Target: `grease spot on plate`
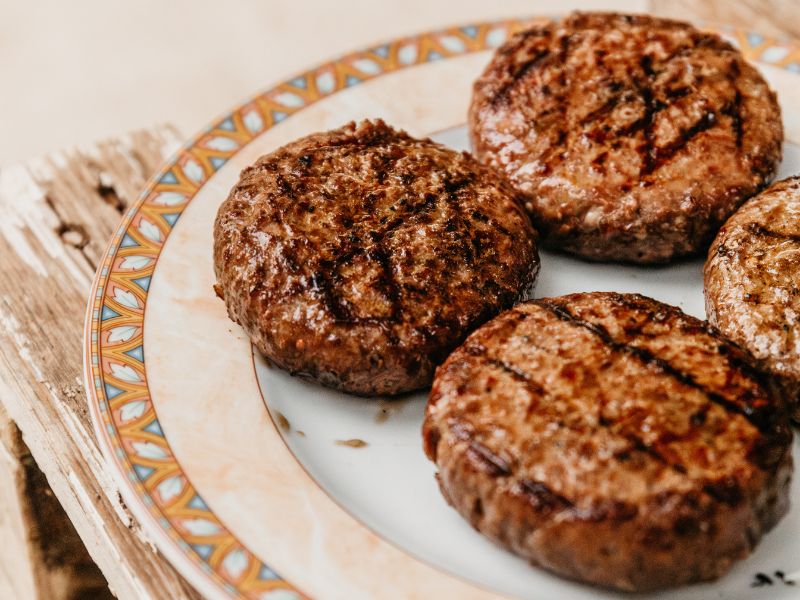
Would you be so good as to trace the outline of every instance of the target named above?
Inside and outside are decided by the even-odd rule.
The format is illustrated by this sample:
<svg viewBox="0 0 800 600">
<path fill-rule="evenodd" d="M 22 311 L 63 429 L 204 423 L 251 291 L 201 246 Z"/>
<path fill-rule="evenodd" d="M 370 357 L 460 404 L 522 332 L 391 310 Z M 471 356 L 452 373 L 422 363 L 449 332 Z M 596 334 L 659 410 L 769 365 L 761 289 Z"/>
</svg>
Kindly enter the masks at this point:
<svg viewBox="0 0 800 600">
<path fill-rule="evenodd" d="M 279 427 L 283 432 L 287 433 L 291 431 L 291 424 L 282 412 L 276 411 L 276 420 Z"/>
<path fill-rule="evenodd" d="M 334 444 L 341 446 L 346 446 L 354 448 L 362 448 L 368 445 L 364 440 L 358 439 L 350 439 L 346 440 L 336 440 Z"/>
<path fill-rule="evenodd" d="M 402 399 L 400 400 L 379 400 L 377 403 L 378 409 L 375 415 L 375 422 L 379 424 L 384 423 L 394 414 L 401 411 L 407 402 L 408 401 Z"/>
</svg>

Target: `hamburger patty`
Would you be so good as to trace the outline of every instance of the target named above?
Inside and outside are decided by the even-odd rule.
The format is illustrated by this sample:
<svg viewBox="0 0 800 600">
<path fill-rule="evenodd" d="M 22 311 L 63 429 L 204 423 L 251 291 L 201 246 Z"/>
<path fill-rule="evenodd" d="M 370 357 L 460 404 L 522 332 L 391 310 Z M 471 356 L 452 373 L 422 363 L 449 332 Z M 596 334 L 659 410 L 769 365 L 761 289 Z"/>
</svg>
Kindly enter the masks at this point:
<svg viewBox="0 0 800 600">
<path fill-rule="evenodd" d="M 710 249 L 704 271 L 707 316 L 729 338 L 750 351 L 763 369 L 776 376 L 783 386 L 786 399 L 794 408 L 795 419 L 800 419 L 800 282 L 800 178 L 794 177 L 779 182 L 746 203 L 725 223 Z"/>
<path fill-rule="evenodd" d="M 706 324 L 672 307 L 639 295 L 588 293 L 526 302 L 502 314 L 471 334 L 437 371 L 423 425 L 425 453 L 437 464 L 439 485 L 447 501 L 481 533 L 534 563 L 568 577 L 623 590 L 647 590 L 715 578 L 750 552 L 759 540 L 788 510 L 791 432 L 781 403 L 748 365 L 746 355 Z"/>
<path fill-rule="evenodd" d="M 534 231 L 515 193 L 501 177 L 465 153 L 459 153 L 428 140 L 417 140 L 377 119 L 307 136 L 279 149 L 246 168 L 218 212 L 214 230 L 214 256 L 218 293 L 225 301 L 230 318 L 243 327 L 256 347 L 273 362 L 290 372 L 345 391 L 364 395 L 400 393 L 429 385 L 435 366 L 474 328 L 530 293 L 539 267 Z"/>
<path fill-rule="evenodd" d="M 721 224 L 744 200 L 756 193 L 771 179 L 780 160 L 783 135 L 779 104 L 763 78 L 727 41 L 681 22 L 645 16 L 576 13 L 557 24 L 540 25 L 516 35 L 500 48 L 475 85 L 469 116 L 470 135 L 475 153 L 484 162 L 503 171 L 526 199 L 526 206 L 545 244 L 594 260 L 658 263 L 704 250 Z"/>
</svg>

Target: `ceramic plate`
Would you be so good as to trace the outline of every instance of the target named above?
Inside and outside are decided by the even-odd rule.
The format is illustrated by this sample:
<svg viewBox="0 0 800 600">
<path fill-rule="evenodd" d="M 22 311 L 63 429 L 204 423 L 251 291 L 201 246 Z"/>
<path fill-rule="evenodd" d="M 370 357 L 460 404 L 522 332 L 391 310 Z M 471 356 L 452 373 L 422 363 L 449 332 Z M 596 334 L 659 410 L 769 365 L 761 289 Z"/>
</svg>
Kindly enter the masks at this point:
<svg viewBox="0 0 800 600">
<path fill-rule="evenodd" d="M 243 332 L 228 320 L 223 304 L 212 291 L 212 224 L 217 208 L 237 179 L 240 170 L 261 155 L 297 137 L 366 117 L 379 117 L 418 136 L 429 135 L 456 148 L 466 148 L 464 121 L 472 83 L 496 47 L 525 22 L 480 23 L 397 40 L 338 58 L 265 91 L 213 123 L 166 164 L 125 217 L 111 244 L 95 281 L 87 317 L 85 355 L 90 407 L 100 440 L 129 507 L 161 551 L 198 590 L 210 598 L 239 597 L 279 600 L 298 598 L 439 598 L 480 599 L 498 597 L 580 599 L 612 597 L 609 593 L 561 579 L 529 565 L 483 539 L 445 504 L 433 479 L 434 467 L 423 456 L 419 432 L 426 394 L 392 402 L 352 397 L 292 378 L 256 356 Z M 700 261 L 650 269 L 591 264 L 543 253 L 538 296 L 599 289 L 645 293 L 703 317 Z M 798 588 L 777 581 L 770 588 L 751 588 L 756 572 L 800 574 L 800 510 L 795 509 L 765 538 L 754 554 L 718 582 L 662 593 L 660 599 L 796 597 Z M 727 28 L 719 29 L 758 65 L 780 95 L 788 140 L 781 177 L 800 170 L 800 47 Z M 796 482 L 791 494 L 797 503 L 800 491 Z"/>
</svg>

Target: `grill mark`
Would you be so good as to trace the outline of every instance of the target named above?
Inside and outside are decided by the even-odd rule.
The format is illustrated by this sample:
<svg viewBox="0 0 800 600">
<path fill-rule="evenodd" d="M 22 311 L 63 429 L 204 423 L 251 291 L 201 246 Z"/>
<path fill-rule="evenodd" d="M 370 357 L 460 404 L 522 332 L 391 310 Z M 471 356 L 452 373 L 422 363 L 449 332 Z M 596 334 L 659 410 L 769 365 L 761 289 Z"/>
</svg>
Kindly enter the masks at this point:
<svg viewBox="0 0 800 600">
<path fill-rule="evenodd" d="M 753 222 L 746 225 L 746 230 L 751 234 L 758 237 L 765 237 L 782 241 L 800 242 L 800 235 L 796 234 L 778 232 L 767 228 L 760 224 Z"/>
<path fill-rule="evenodd" d="M 508 374 L 517 381 L 524 384 L 530 393 L 535 396 L 537 395 L 541 398 L 545 397 L 547 394 L 545 389 L 535 381 L 525 372 L 517 366 L 502 360 L 489 357 L 484 355 L 484 359 L 486 363 Z M 529 413 L 534 405 L 529 405 L 528 411 Z"/>
<path fill-rule="evenodd" d="M 607 98 L 601 106 L 593 110 L 583 117 L 580 123 L 580 126 L 585 127 L 599 120 L 613 110 L 619 103 L 623 95 L 617 92 L 613 92 L 611 96 Z M 612 89 L 610 85 L 608 89 Z"/>
<path fill-rule="evenodd" d="M 460 202 L 456 194 L 447 194 L 445 201 L 453 214 L 449 223 L 450 231 L 462 234 L 460 238 L 454 242 L 454 246 L 460 249 L 461 258 L 469 265 L 472 265 L 474 260 L 474 253 L 471 243 L 467 243 L 466 239 L 472 239 L 469 233 L 472 228 L 462 210 Z"/>
<path fill-rule="evenodd" d="M 389 342 L 395 345 L 399 340 L 392 330 L 391 324 L 394 319 L 394 306 L 392 306 L 392 315 L 388 317 L 377 317 L 373 316 L 363 317 L 353 315 L 350 309 L 335 292 L 334 282 L 325 273 L 319 272 L 311 276 L 312 289 L 318 294 L 326 309 L 332 315 L 334 322 L 351 325 L 371 325 L 380 327 L 385 333 Z"/>
<path fill-rule="evenodd" d="M 706 482 L 703 487 L 704 492 L 716 500 L 730 506 L 737 506 L 743 500 L 744 494 L 741 486 L 737 480 L 732 475 L 719 480 L 711 480 Z"/>
<path fill-rule="evenodd" d="M 717 121 L 716 114 L 710 110 L 693 125 L 683 131 L 673 143 L 657 149 L 653 137 L 656 116 L 673 105 L 675 101 L 690 94 L 691 90 L 686 87 L 671 89 L 655 89 L 654 80 L 663 72 L 672 61 L 685 55 L 688 49 L 682 48 L 675 52 L 661 63 L 658 71 L 653 68 L 653 58 L 647 54 L 640 59 L 640 67 L 644 76 L 643 80 L 634 80 L 635 88 L 644 105 L 644 114 L 629 125 L 617 129 L 610 135 L 617 136 L 631 136 L 643 132 L 643 141 L 639 148 L 639 152 L 641 159 L 640 178 L 646 181 L 648 177 L 668 163 L 679 152 L 689 144 L 693 138 L 715 125 Z M 741 96 L 738 88 L 733 102 L 724 111 L 732 118 L 737 141 L 737 147 L 741 147 L 742 137 L 742 123 L 739 115 Z M 618 95 L 607 100 L 605 104 L 585 118 L 581 125 L 592 123 L 611 110 L 622 96 Z M 596 132 L 589 132 L 591 138 L 604 141 L 607 135 Z M 657 96 L 662 92 L 667 102 L 660 101 Z M 738 63 L 735 76 L 738 77 Z"/>
<path fill-rule="evenodd" d="M 684 87 L 672 88 L 668 88 L 663 91 L 667 99 L 671 101 L 667 105 L 671 106 L 675 101 L 683 98 L 689 95 L 692 91 L 690 87 L 682 86 Z"/>
<path fill-rule="evenodd" d="M 499 335 L 498 331 L 502 331 L 507 334 L 503 338 L 505 343 L 516 330 L 520 323 L 533 316 L 533 314 L 516 310 L 508 312 L 508 316 L 503 316 L 502 329 L 495 329 L 492 335 Z M 489 350 L 480 342 L 470 340 L 463 348 L 464 352 L 471 356 L 479 358 L 485 357 Z"/>
<path fill-rule="evenodd" d="M 506 477 L 512 474 L 512 469 L 508 462 L 504 459 L 496 454 L 483 444 L 473 440 L 469 444 L 466 451 L 469 458 L 475 463 L 481 466 L 486 473 L 491 477 L 495 478 L 500 477 Z"/>
<path fill-rule="evenodd" d="M 569 85 L 569 79 L 567 74 L 571 45 L 571 35 L 562 35 L 558 40 L 559 52 L 553 55 L 555 62 L 562 66 L 558 73 L 558 91 L 554 99 L 555 107 L 554 111 L 558 111 L 558 118 L 554 121 L 563 125 L 568 123 L 571 110 L 571 97 L 565 94 Z M 544 168 L 544 174 L 552 172 L 552 159 L 562 159 L 569 148 L 569 138 L 567 130 L 561 126 L 553 132 L 549 132 L 550 145 L 539 159 Z"/>
<path fill-rule="evenodd" d="M 643 55 L 640 59 L 640 66 L 647 77 L 652 80 L 656 74 L 652 66 L 653 64 L 653 60 L 652 56 L 648 55 Z"/>
<path fill-rule="evenodd" d="M 517 381 L 524 384 L 531 394 L 544 398 L 548 395 L 545 388 L 532 379 L 529 374 L 514 364 L 488 356 L 488 349 L 484 346 L 475 346 L 471 345 L 464 348 L 468 354 L 482 359 L 488 364 L 497 368 L 510 375 Z M 613 430 L 609 422 L 601 416 L 599 420 L 601 425 L 616 435 L 619 435 L 631 443 L 636 450 L 643 452 L 654 458 L 666 466 L 682 474 L 687 472 L 686 467 L 680 463 L 673 463 L 656 448 L 645 443 L 641 438 L 630 432 Z M 503 341 L 507 341 L 521 322 L 532 314 L 523 312 L 524 317 L 513 323 L 513 330 Z M 532 403 L 528 406 L 527 412 L 529 415 L 536 404 Z"/>
<path fill-rule="evenodd" d="M 381 268 L 381 273 L 379 283 L 388 299 L 391 307 L 391 314 L 390 318 L 393 322 L 397 322 L 402 319 L 401 293 L 399 284 L 396 279 L 394 271 L 389 257 L 383 246 L 383 238 L 371 253 Z"/>
<path fill-rule="evenodd" d="M 743 147 L 744 125 L 741 113 L 743 97 L 738 85 L 740 66 L 735 55 L 731 57 L 728 71 L 735 87 L 735 95 L 728 105 L 717 111 L 709 110 L 691 126 L 685 129 L 675 141 L 663 147 L 655 147 L 653 136 L 655 119 L 658 114 L 681 98 L 693 93 L 687 86 L 671 89 L 662 81 L 656 88 L 654 81 L 664 73 L 672 62 L 707 46 L 726 51 L 733 51 L 729 44 L 717 42 L 709 37 L 698 35 L 684 42 L 668 57 L 655 63 L 652 57 L 647 55 L 640 60 L 640 76 L 632 75 L 634 86 L 645 105 L 644 114 L 634 122 L 613 132 L 588 131 L 586 126 L 602 118 L 619 102 L 620 96 L 615 96 L 606 100 L 599 108 L 582 118 L 579 124 L 589 138 L 602 143 L 610 136 L 633 135 L 643 131 L 644 140 L 639 150 L 641 158 L 639 178 L 645 184 L 649 183 L 652 175 L 669 163 L 699 135 L 719 124 L 719 116 L 724 114 L 730 118 L 730 124 L 737 148 Z M 557 30 L 551 34 L 552 59 L 537 61 L 530 59 L 517 66 L 517 72 L 527 72 L 532 68 L 553 62 L 563 66 L 558 73 L 559 86 L 568 85 L 567 71 L 570 44 L 572 36 Z M 569 146 L 568 141 L 557 129 L 550 132 L 550 147 L 542 154 L 543 176 L 552 171 L 552 161 L 564 159 L 564 146 Z M 562 91 L 557 96 L 556 108 L 561 112 L 561 122 L 565 122 L 569 111 L 567 99 Z M 524 38 L 514 47 L 517 51 L 525 46 Z M 498 100 L 495 95 L 490 98 L 490 104 Z M 508 52 L 508 58 L 513 62 L 512 52 Z M 576 23 L 570 23 L 569 28 L 577 27 Z"/>
<path fill-rule="evenodd" d="M 718 405 L 727 412 L 737 414 L 743 417 L 761 432 L 772 434 L 772 418 L 760 411 L 746 404 L 741 406 L 714 392 L 697 383 L 692 376 L 676 368 L 666 361 L 657 357 L 648 350 L 616 341 L 603 326 L 580 319 L 572 314 L 568 309 L 554 303 L 541 300 L 536 303 L 541 306 L 559 319 L 574 326 L 583 328 L 589 331 L 615 352 L 627 354 L 635 358 L 643 364 L 655 367 L 664 374 L 671 377 L 683 385 L 693 388 L 701 393 L 710 401 Z"/>
<path fill-rule="evenodd" d="M 639 509 L 637 505 L 628 502 L 616 500 L 604 500 L 588 508 L 573 508 L 572 513 L 582 520 L 592 522 L 600 522 L 608 520 L 619 522 L 629 521 L 638 515 Z"/>
<path fill-rule="evenodd" d="M 401 216 L 395 218 L 379 231 L 367 233 L 374 247 L 368 250 L 356 245 L 359 239 L 354 232 L 330 252 L 336 257 L 333 261 L 326 260 L 320 261 L 319 266 L 332 276 L 319 272 L 312 275 L 312 288 L 318 291 L 325 307 L 333 316 L 335 321 L 344 324 L 377 324 L 387 328 L 387 333 L 392 337 L 388 329 L 389 323 L 398 321 L 402 315 L 402 300 L 401 287 L 398 283 L 391 268 L 390 258 L 383 245 L 386 238 L 411 219 L 430 212 L 436 203 L 437 197 L 429 193 L 422 202 L 415 203 Z M 341 265 L 364 252 L 368 252 L 368 257 L 375 260 L 381 267 L 379 283 L 391 306 L 389 317 L 360 317 L 353 315 L 351 310 L 336 292 L 337 274 Z"/>
<path fill-rule="evenodd" d="M 572 501 L 550 489 L 547 485 L 540 481 L 531 479 L 526 479 L 519 482 L 519 491 L 524 496 L 533 504 L 534 508 L 543 512 L 549 513 L 555 510 L 574 509 L 574 504 Z"/>
<path fill-rule="evenodd" d="M 460 177 L 454 180 L 448 177 L 443 184 L 444 190 L 447 194 L 455 195 L 469 184 L 474 182 L 474 176 L 468 176 L 466 177 Z"/>
<path fill-rule="evenodd" d="M 732 369 L 741 371 L 746 377 L 765 389 L 769 389 L 769 378 L 764 373 L 753 366 L 738 352 L 736 347 L 731 345 L 711 324 L 705 321 L 693 323 L 672 311 L 665 313 L 658 321 L 663 323 L 672 331 L 676 329 L 681 333 L 687 335 L 705 334 L 717 343 L 716 352 L 725 358 L 728 366 Z M 631 311 L 642 311 L 648 313 L 648 318 L 641 326 L 646 327 L 653 322 L 653 312 L 663 312 L 653 307 L 653 303 L 650 299 L 634 294 L 612 294 L 611 297 L 615 303 Z M 626 335 L 631 338 L 638 336 L 650 338 L 659 337 L 659 333 L 647 333 L 641 327 L 633 330 L 625 329 Z"/>
<path fill-rule="evenodd" d="M 548 47 L 539 50 L 529 59 L 517 66 L 515 70 L 511 72 L 505 82 L 493 93 L 490 104 L 495 105 L 501 102 L 507 95 L 527 73 L 544 62 L 549 57 L 553 57 Z"/>
<path fill-rule="evenodd" d="M 708 111 L 691 126 L 681 132 L 676 140 L 665 146 L 653 150 L 651 145 L 648 151 L 648 157 L 643 167 L 640 171 L 640 177 L 646 178 L 660 169 L 670 161 L 696 137 L 711 128 L 717 124 L 717 114 L 713 111 Z"/>
<path fill-rule="evenodd" d="M 683 87 L 672 90 L 668 89 L 661 90 L 668 101 L 664 103 L 656 98 L 653 82 L 673 61 L 685 55 L 687 49 L 679 49 L 660 63 L 660 70 L 656 71 L 653 67 L 653 60 L 651 56 L 645 54 L 640 60 L 640 67 L 645 76 L 645 81 L 634 79 L 634 88 L 645 105 L 645 111 L 642 117 L 632 123 L 613 132 L 614 136 L 632 136 L 640 131 L 645 131 L 645 156 L 648 156 L 652 145 L 652 135 L 651 128 L 656 116 L 671 105 L 677 100 L 691 93 L 690 87 Z"/>
<path fill-rule="evenodd" d="M 734 98 L 730 106 L 724 108 L 722 112 L 731 118 L 731 125 L 735 135 L 737 149 L 741 149 L 743 144 L 743 122 L 741 114 L 742 98 L 741 93 L 737 86 Z"/>
<path fill-rule="evenodd" d="M 548 174 L 552 172 L 552 162 L 554 158 L 559 159 L 563 157 L 566 150 L 568 134 L 564 129 L 558 129 L 555 133 L 555 139 L 550 140 L 550 146 L 544 152 L 540 160 L 544 168 L 543 173 Z M 567 110 L 563 104 L 565 101 L 562 96 L 559 100 L 561 117 L 560 118 L 562 122 L 566 122 L 566 116 Z M 552 137 L 552 132 L 548 134 Z"/>
<path fill-rule="evenodd" d="M 738 349 L 730 345 L 720 334 L 713 330 L 708 332 L 719 344 L 717 348 L 718 353 L 725 357 L 729 367 L 740 370 L 745 376 L 759 384 L 763 389 L 769 389 L 771 382 L 769 376 L 754 367 L 744 356 L 741 352 L 737 352 Z M 762 408 L 766 409 L 769 403 L 768 399 L 759 402 L 757 408 Z"/>
<path fill-rule="evenodd" d="M 520 79 L 524 77 L 529 72 L 547 58 L 550 54 L 549 48 L 544 48 L 539 50 L 529 59 L 518 66 L 518 67 L 512 75 L 511 85 L 515 84 Z"/>
<path fill-rule="evenodd" d="M 740 67 L 738 61 L 732 59 L 730 66 L 733 81 L 732 81 L 735 91 L 733 100 L 720 111 L 731 119 L 731 126 L 735 136 L 737 149 L 741 149 L 743 141 L 743 122 L 741 113 L 742 105 L 742 98 L 741 89 L 739 85 L 739 80 L 741 73 Z"/>
<path fill-rule="evenodd" d="M 656 105 L 653 97 L 653 93 L 649 86 L 640 87 L 640 92 L 645 104 L 645 112 L 642 118 L 640 127 L 643 133 L 644 140 L 642 146 L 640 146 L 639 151 L 642 158 L 642 165 L 639 172 L 651 170 L 653 159 L 652 155 L 654 142 L 653 137 L 653 123 L 656 115 L 659 110 Z"/>
<path fill-rule="evenodd" d="M 613 429 L 608 422 L 602 420 L 602 424 L 613 433 L 622 437 L 632 444 L 634 449 L 640 452 L 644 453 L 653 458 L 665 466 L 681 474 L 687 474 L 686 466 L 679 462 L 673 462 L 653 445 L 645 442 L 633 433 L 628 431 L 618 431 Z M 621 458 L 615 454 L 614 458 L 620 462 Z"/>
</svg>

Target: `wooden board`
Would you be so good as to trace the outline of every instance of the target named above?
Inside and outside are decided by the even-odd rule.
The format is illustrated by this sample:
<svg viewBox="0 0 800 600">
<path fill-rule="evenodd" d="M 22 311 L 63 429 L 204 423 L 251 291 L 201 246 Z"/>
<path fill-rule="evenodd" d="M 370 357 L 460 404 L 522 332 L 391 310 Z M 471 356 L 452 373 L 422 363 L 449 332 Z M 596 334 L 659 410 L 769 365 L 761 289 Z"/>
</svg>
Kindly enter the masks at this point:
<svg viewBox="0 0 800 600">
<path fill-rule="evenodd" d="M 198 595 L 159 555 L 127 511 L 97 446 L 87 410 L 82 377 L 82 347 L 83 319 L 91 281 L 106 244 L 123 211 L 143 187 L 145 181 L 177 146 L 182 137 L 172 128 L 165 125 L 74 151 L 55 153 L 35 162 L 0 171 L 0 332 L 0 399 L 12 419 L 17 423 L 32 454 L 113 591 L 119 598 L 194 598 Z"/>
<path fill-rule="evenodd" d="M 23 441 L 20 432 L 0 404 L 0 521 L 3 543 L 0 547 L 0 598 L 67 600 L 75 598 L 92 598 L 96 600 L 105 600 L 112 597 L 105 579 L 92 559 Z"/>
<path fill-rule="evenodd" d="M 800 38 L 800 11 L 796 0 L 650 0 L 650 9 L 655 14 L 680 19 L 697 21 L 702 20 L 714 23 L 729 24 L 770 36 L 789 38 Z"/>
</svg>

